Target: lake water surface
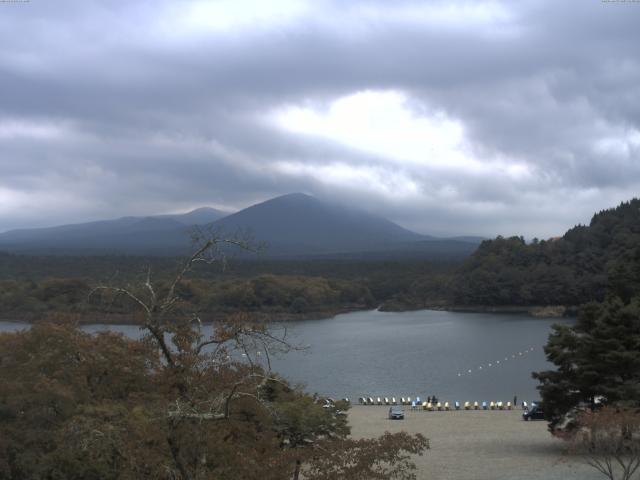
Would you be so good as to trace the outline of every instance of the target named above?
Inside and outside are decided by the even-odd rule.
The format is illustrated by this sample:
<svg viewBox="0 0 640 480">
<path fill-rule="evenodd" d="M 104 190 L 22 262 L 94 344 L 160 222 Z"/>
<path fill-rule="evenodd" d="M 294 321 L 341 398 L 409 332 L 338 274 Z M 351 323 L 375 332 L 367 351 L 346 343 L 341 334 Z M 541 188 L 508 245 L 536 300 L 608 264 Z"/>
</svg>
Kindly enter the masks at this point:
<svg viewBox="0 0 640 480">
<path fill-rule="evenodd" d="M 531 372 L 552 367 L 545 360 L 543 349 L 553 323 L 572 323 L 566 319 L 537 319 L 526 315 L 463 313 L 423 310 L 403 313 L 371 311 L 350 313 L 323 320 L 294 321 L 286 324 L 289 339 L 296 344 L 309 346 L 306 350 L 293 352 L 272 360 L 274 369 L 293 382 L 304 383 L 309 391 L 338 398 L 347 397 L 354 399 L 361 396 L 421 396 L 434 395 L 452 401 L 511 400 L 515 394 L 521 400 L 534 400 L 538 398 Z M 140 336 L 139 327 L 123 325 L 87 325 L 83 329 L 93 332 L 110 328 L 135 338 Z M 9 331 L 29 327 L 22 323 L 0 321 L 0 331 Z"/>
</svg>

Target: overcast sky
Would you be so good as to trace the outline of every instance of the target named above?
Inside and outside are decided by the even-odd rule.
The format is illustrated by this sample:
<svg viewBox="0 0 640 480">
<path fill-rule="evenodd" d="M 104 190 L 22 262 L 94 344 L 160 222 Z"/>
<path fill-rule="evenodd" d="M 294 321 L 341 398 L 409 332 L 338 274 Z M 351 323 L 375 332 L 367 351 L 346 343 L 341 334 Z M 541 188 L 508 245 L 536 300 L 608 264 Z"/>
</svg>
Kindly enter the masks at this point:
<svg viewBox="0 0 640 480">
<path fill-rule="evenodd" d="M 203 1 L 34 0 L 0 5 L 0 231 L 27 226 L 43 226 L 130 215 L 185 211 L 203 204 L 232 211 L 280 194 L 300 192 L 372 210 L 418 232 L 439 235 L 455 234 L 553 236 L 578 223 L 588 222 L 593 212 L 640 195 L 640 2 L 587 0 L 498 2 L 426 1 Z"/>
</svg>

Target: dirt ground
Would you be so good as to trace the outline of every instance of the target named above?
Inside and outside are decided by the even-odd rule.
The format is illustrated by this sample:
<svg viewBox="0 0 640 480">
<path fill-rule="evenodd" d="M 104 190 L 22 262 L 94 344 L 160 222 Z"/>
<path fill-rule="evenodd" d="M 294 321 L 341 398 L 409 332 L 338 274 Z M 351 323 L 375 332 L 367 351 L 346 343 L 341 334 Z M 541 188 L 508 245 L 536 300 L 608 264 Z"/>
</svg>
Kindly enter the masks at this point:
<svg viewBox="0 0 640 480">
<path fill-rule="evenodd" d="M 566 453 L 566 444 L 548 434 L 546 421 L 525 422 L 521 418 L 522 411 L 455 411 L 443 412 L 411 411 L 410 407 L 405 407 L 405 420 L 387 420 L 388 406 L 353 406 L 349 413 L 349 422 L 352 427 L 352 435 L 356 438 L 376 437 L 386 431 L 393 432 L 406 431 L 410 433 L 421 433 L 430 439 L 430 450 L 414 459 L 418 468 L 418 479 L 445 480 L 595 480 L 605 478 L 580 458 Z"/>
</svg>

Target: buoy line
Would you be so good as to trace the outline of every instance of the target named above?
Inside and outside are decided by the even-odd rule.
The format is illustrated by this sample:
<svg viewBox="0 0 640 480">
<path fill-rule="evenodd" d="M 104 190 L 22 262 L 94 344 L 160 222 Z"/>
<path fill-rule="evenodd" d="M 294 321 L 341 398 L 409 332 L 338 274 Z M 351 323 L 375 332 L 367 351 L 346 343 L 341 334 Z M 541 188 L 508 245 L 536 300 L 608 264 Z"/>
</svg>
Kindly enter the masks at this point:
<svg viewBox="0 0 640 480">
<path fill-rule="evenodd" d="M 490 368 L 497 367 L 502 365 L 510 359 L 514 359 L 522 357 L 534 351 L 534 347 L 527 348 L 528 349 L 514 353 L 510 355 L 506 355 L 503 360 L 501 359 L 490 362 L 485 363 L 480 365 L 475 368 L 471 368 L 458 372 L 456 376 L 461 377 L 471 375 L 476 371 L 481 371 L 486 368 Z"/>
</svg>

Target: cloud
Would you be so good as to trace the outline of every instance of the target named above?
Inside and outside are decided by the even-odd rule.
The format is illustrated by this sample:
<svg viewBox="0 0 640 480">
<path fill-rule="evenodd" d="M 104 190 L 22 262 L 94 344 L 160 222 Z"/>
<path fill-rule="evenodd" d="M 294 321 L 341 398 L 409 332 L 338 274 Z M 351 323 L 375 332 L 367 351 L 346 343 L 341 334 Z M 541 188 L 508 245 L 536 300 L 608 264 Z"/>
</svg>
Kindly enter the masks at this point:
<svg viewBox="0 0 640 480">
<path fill-rule="evenodd" d="M 333 100 L 328 107 L 321 107 L 321 111 L 306 107 L 294 106 L 287 107 L 274 113 L 274 123 L 287 131 L 295 133 L 321 136 L 343 144 L 349 147 L 403 163 L 408 163 L 456 168 L 479 168 L 475 160 L 464 152 L 465 148 L 461 123 L 447 118 L 443 112 L 434 112 L 429 115 L 418 116 L 408 108 L 406 95 L 396 91 L 377 91 L 367 90 Z"/>
<path fill-rule="evenodd" d="M 436 234 L 520 234 L 543 237 L 557 234 L 576 223 L 588 221 L 592 213 L 638 194 L 640 183 L 640 59 L 638 54 L 640 6 L 632 2 L 364 1 L 346 2 L 329 1 L 147 1 L 99 1 L 9 4 L 0 6 L 0 144 L 0 230 L 118 216 L 181 210 L 206 204 L 233 210 L 279 194 L 301 191 L 371 209 L 418 231 Z"/>
</svg>

